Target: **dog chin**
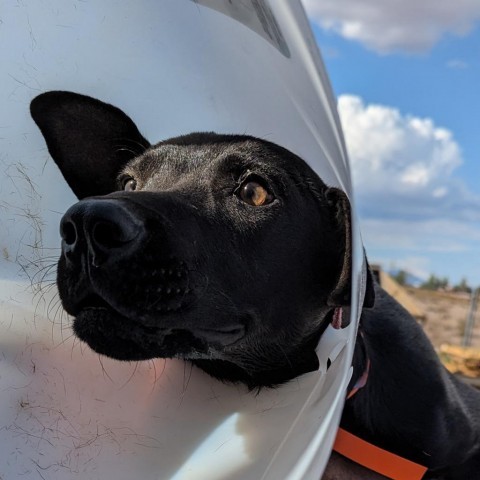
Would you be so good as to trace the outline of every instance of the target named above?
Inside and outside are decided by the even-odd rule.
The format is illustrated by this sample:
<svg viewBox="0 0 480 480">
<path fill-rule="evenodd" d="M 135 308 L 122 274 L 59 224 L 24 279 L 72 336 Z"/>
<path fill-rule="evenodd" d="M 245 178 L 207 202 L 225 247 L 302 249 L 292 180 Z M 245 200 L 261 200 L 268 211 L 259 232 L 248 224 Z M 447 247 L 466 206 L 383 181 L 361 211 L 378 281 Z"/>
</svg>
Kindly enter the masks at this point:
<svg viewBox="0 0 480 480">
<path fill-rule="evenodd" d="M 209 347 L 205 342 L 186 330 L 171 330 L 167 333 L 160 328 L 144 326 L 125 317 L 112 310 L 101 307 L 88 307 L 79 312 L 74 319 L 73 330 L 77 337 L 86 343 L 96 352 L 114 359 L 129 361 L 149 360 L 155 358 L 210 358 Z"/>
</svg>

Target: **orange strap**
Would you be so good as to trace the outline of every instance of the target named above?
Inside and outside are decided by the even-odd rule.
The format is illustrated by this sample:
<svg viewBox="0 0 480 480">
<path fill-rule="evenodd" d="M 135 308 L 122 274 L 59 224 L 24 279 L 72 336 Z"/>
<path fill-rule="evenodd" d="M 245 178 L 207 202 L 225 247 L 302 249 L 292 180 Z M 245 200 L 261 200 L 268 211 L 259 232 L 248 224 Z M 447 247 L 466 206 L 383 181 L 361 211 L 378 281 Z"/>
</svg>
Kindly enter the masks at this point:
<svg viewBox="0 0 480 480">
<path fill-rule="evenodd" d="M 346 398 L 346 400 L 348 400 L 352 397 L 361 389 L 366 385 L 368 378 L 370 370 L 370 361 L 367 357 L 367 362 L 365 371 L 362 375 L 357 381 L 350 392 L 348 394 Z"/>
<path fill-rule="evenodd" d="M 404 458 L 375 446 L 361 439 L 339 427 L 333 449 L 336 452 L 369 469 L 385 476 L 393 480 L 421 480 L 426 472 L 427 468 Z"/>
</svg>

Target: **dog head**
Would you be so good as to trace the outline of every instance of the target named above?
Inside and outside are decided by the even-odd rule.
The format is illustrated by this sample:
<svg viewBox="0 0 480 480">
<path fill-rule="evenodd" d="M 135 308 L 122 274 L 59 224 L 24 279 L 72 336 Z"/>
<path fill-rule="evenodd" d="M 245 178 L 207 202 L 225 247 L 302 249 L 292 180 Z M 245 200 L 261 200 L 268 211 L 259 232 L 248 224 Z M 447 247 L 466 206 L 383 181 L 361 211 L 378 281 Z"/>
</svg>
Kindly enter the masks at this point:
<svg viewBox="0 0 480 480">
<path fill-rule="evenodd" d="M 222 380 L 241 381 L 252 387 L 277 384 L 319 367 L 314 347 L 336 308 L 350 304 L 350 214 L 348 198 L 341 190 L 327 187 L 301 158 L 274 144 L 248 136 L 195 133 L 150 145 L 125 112 L 95 99 L 68 92 L 48 92 L 32 100 L 31 113 L 45 138 L 50 153 L 68 183 L 80 201 L 68 210 L 61 221 L 62 252 L 58 265 L 57 287 L 65 310 L 74 317 L 73 327 L 77 336 L 101 354 L 123 360 L 177 357 L 190 360 Z"/>
</svg>

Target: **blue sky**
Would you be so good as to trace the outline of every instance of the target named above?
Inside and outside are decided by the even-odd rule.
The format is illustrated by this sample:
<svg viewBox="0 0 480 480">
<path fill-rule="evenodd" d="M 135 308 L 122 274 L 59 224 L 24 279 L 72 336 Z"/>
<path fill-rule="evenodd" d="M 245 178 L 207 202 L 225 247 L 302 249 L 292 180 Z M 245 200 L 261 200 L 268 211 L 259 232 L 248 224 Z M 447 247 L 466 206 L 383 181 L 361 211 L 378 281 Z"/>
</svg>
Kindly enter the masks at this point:
<svg viewBox="0 0 480 480">
<path fill-rule="evenodd" d="M 371 261 L 380 262 L 387 268 L 405 268 L 413 273 L 424 277 L 431 273 L 448 277 L 454 284 L 465 276 L 471 285 L 480 285 L 480 4 L 477 0 L 459 0 L 455 2 L 431 0 L 366 0 L 303 0 L 319 45 L 336 95 L 352 166 L 357 203 L 365 244 Z"/>
</svg>

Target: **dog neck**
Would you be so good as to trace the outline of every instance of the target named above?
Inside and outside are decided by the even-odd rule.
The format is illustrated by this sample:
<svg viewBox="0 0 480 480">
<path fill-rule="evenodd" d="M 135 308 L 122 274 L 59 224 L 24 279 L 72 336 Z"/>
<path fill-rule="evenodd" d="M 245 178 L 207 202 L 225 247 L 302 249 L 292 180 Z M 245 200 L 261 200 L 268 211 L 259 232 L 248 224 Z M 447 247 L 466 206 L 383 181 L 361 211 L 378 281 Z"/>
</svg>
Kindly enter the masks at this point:
<svg viewBox="0 0 480 480">
<path fill-rule="evenodd" d="M 427 469 L 423 466 L 414 463 L 409 460 L 377 447 L 370 443 L 340 427 L 339 427 L 333 449 L 334 451 L 363 467 L 371 471 L 395 480 L 421 480 Z M 360 367 L 363 363 L 364 367 L 363 373 L 359 375 L 360 368 L 357 368 L 357 373 L 352 376 L 347 393 L 346 401 L 352 399 L 360 390 L 366 386 L 370 372 L 371 363 L 366 350 L 363 331 L 360 327 L 358 334 L 359 338 L 356 344 L 357 359 L 361 357 L 356 364 Z"/>
</svg>

